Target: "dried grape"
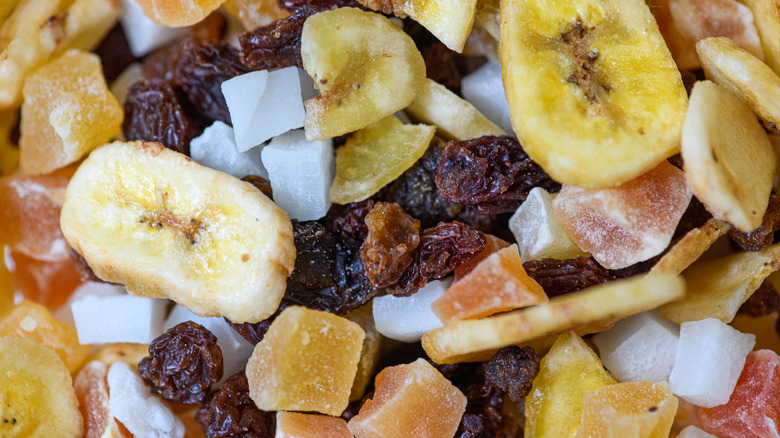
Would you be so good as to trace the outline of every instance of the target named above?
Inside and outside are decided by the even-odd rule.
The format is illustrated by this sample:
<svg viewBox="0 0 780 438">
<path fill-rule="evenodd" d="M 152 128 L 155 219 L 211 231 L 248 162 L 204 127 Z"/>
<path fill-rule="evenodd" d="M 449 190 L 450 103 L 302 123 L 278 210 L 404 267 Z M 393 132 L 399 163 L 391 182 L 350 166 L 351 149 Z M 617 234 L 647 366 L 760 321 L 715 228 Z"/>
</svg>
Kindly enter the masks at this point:
<svg viewBox="0 0 780 438">
<path fill-rule="evenodd" d="M 437 82 L 443 85 L 455 93 L 459 93 L 462 78 L 455 61 L 458 54 L 440 42 L 436 42 L 422 48 L 421 53 L 425 62 L 427 76 Z"/>
<path fill-rule="evenodd" d="M 762 224 L 755 230 L 748 232 L 744 232 L 734 227 L 729 233 L 732 240 L 742 249 L 748 251 L 759 251 L 767 247 L 773 243 L 775 232 L 780 230 L 780 196 L 776 195 L 770 195 L 768 206 L 763 218 Z"/>
<path fill-rule="evenodd" d="M 126 38 L 124 30 L 121 24 L 117 24 L 108 34 L 105 38 L 95 50 L 95 52 L 101 59 L 101 63 L 106 81 L 110 84 L 131 64 L 138 59 L 131 53 L 128 42 Z"/>
<path fill-rule="evenodd" d="M 288 11 L 293 12 L 298 10 L 306 6 L 314 6 L 326 9 L 331 9 L 343 7 L 351 7 L 362 8 L 361 4 L 355 0 L 276 0 L 279 7 Z"/>
<path fill-rule="evenodd" d="M 338 204 L 333 204 L 329 210 L 325 218 L 327 228 L 334 230 L 348 237 L 362 242 L 368 234 L 368 228 L 365 223 L 365 217 L 375 204 L 375 200 L 369 199 L 368 200 L 352 203 L 342 205 Z"/>
<path fill-rule="evenodd" d="M 265 178 L 253 175 L 249 175 L 242 178 L 242 181 L 248 182 L 254 186 L 270 199 L 273 200 L 273 192 L 272 187 L 269 180 L 265 179 Z"/>
<path fill-rule="evenodd" d="M 275 414 L 259 410 L 249 395 L 249 386 L 245 373 L 241 371 L 227 379 L 204 407 L 199 410 L 196 415 L 196 420 L 201 426 L 207 438 L 273 438 L 275 427 Z"/>
<path fill-rule="evenodd" d="M 540 358 L 532 347 L 527 346 L 522 348 L 515 346 L 501 348 L 488 362 L 485 372 L 488 381 L 508 394 L 512 401 L 518 402 L 527 395 L 530 391 L 533 380 L 539 372 Z"/>
<path fill-rule="evenodd" d="M 550 259 L 532 260 L 524 263 L 523 266 L 529 276 L 539 283 L 550 298 L 581 290 L 592 286 L 605 283 L 614 279 L 610 273 L 590 259 L 578 255 L 577 258 L 564 260 Z"/>
<path fill-rule="evenodd" d="M 368 234 L 360 249 L 360 258 L 370 285 L 374 287 L 386 287 L 397 282 L 412 262 L 412 254 L 419 244 L 420 240 L 420 222 L 407 214 L 397 204 L 380 202 L 376 204 L 365 217 L 365 223 L 368 228 Z"/>
<path fill-rule="evenodd" d="M 467 397 L 467 406 L 454 438 L 469 438 L 496 437 L 503 427 L 504 417 L 502 412 L 505 396 L 505 392 L 490 382 L 486 374 L 487 363 L 463 363 L 459 364 L 440 365 L 436 368 Z"/>
<path fill-rule="evenodd" d="M 776 311 L 780 310 L 780 296 L 772 283 L 768 280 L 764 280 L 757 290 L 742 304 L 738 311 L 740 313 L 746 314 L 754 318 L 768 315 Z"/>
</svg>

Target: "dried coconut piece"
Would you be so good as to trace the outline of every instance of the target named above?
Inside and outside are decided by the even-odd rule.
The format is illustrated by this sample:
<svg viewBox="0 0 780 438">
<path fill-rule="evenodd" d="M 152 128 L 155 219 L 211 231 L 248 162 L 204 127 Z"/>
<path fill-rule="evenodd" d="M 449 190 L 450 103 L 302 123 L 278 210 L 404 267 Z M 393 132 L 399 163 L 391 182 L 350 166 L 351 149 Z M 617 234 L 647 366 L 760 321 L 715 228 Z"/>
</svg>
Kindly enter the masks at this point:
<svg viewBox="0 0 780 438">
<path fill-rule="evenodd" d="M 467 400 L 461 391 L 449 382 L 443 375 L 424 359 L 420 358 L 409 364 L 385 368 L 376 376 L 374 396 L 363 404 L 358 415 L 352 418 L 348 424 L 350 432 L 357 438 L 405 438 L 409 437 L 450 438 L 454 436 L 466 407 Z"/>
<path fill-rule="evenodd" d="M 581 249 L 590 253 L 604 267 L 610 269 L 620 269 L 648 259 L 662 252 L 669 244 L 679 221 L 693 196 L 687 186 L 683 172 L 665 161 L 652 170 L 617 187 L 595 190 L 565 185 L 552 203 L 555 214 L 570 237 Z"/>
<path fill-rule="evenodd" d="M 698 259 L 703 254 L 722 236 L 729 232 L 732 226 L 728 222 L 712 218 L 703 225 L 688 232 L 676 243 L 662 257 L 653 267 L 650 272 L 652 274 L 680 274 Z"/>
<path fill-rule="evenodd" d="M 74 381 L 74 388 L 84 422 L 85 438 L 132 438 L 131 434 L 117 422 L 111 413 L 109 405 L 109 390 L 107 380 L 108 367 L 103 362 L 93 361 L 83 367 Z"/>
<path fill-rule="evenodd" d="M 662 317 L 678 323 L 700 320 L 711 317 L 726 323 L 731 321 L 740 307 L 771 273 L 780 269 L 780 244 L 776 244 L 758 252 L 741 252 L 723 257 L 698 261 L 686 270 L 683 275 L 687 284 L 687 293 L 685 297 L 660 307 L 659 311 Z"/>
<path fill-rule="evenodd" d="M 251 397 L 260 409 L 268 411 L 280 410 L 313 411 L 338 416 L 346 408 L 360 357 L 360 352 L 365 334 L 358 324 L 328 312 L 317 311 L 298 306 L 287 307 L 274 321 L 262 341 L 256 345 L 252 356 L 247 363 L 246 371 Z"/>
<path fill-rule="evenodd" d="M 682 297 L 685 292 L 685 285 L 681 277 L 671 275 L 639 276 L 624 280 L 615 281 L 551 299 L 549 303 L 531 307 L 484 319 L 459 321 L 428 333 L 421 338 L 423 347 L 430 358 L 440 364 L 460 362 L 470 358 L 483 357 L 485 351 L 527 342 L 566 331 L 594 327 L 598 330 L 605 330 L 618 319 L 655 308 L 662 304 Z"/>
<path fill-rule="evenodd" d="M 167 45 L 185 34 L 187 30 L 161 26 L 146 16 L 141 6 L 134 0 L 122 0 L 123 8 L 123 12 L 120 19 L 131 53 L 136 57 L 140 58 L 148 54 L 157 49 Z"/>
<path fill-rule="evenodd" d="M 276 419 L 276 429 L 275 438 L 353 438 L 344 419 L 320 415 L 289 412 L 277 412 Z"/>
<path fill-rule="evenodd" d="M 443 326 L 442 323 L 431 307 L 432 303 L 444 294 L 451 284 L 449 279 L 429 281 L 426 285 L 410 296 L 398 297 L 389 294 L 373 299 L 373 316 L 377 330 L 386 337 L 403 342 L 416 342 L 426 333 Z"/>
</svg>

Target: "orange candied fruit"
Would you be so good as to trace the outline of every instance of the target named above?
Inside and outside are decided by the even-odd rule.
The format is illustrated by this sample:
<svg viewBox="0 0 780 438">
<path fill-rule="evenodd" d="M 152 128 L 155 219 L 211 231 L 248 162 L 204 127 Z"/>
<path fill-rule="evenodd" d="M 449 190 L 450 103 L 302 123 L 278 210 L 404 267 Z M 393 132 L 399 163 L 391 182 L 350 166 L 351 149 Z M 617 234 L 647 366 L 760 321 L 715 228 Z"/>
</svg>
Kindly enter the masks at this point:
<svg viewBox="0 0 780 438">
<path fill-rule="evenodd" d="M 517 245 L 513 244 L 490 255 L 475 267 L 470 273 L 454 284 L 432 304 L 433 311 L 445 324 L 458 320 L 483 317 L 500 312 L 547 302 L 548 298 L 540 285 L 527 275 L 523 267 Z"/>
<path fill-rule="evenodd" d="M 24 298 L 43 305 L 54 310 L 64 304 L 73 292 L 81 283 L 80 275 L 70 259 L 59 261 L 40 261 L 12 251 L 10 257 L 14 264 L 12 276 L 14 285 Z"/>
<path fill-rule="evenodd" d="M 344 419 L 321 415 L 287 412 L 278 412 L 276 419 L 276 433 L 275 438 L 353 438 Z"/>
<path fill-rule="evenodd" d="M 492 254 L 502 249 L 510 246 L 511 244 L 495 236 L 488 234 L 483 234 L 486 238 L 486 245 L 484 250 L 467 262 L 460 265 L 454 270 L 455 283 L 467 275 L 470 272 L 483 260 Z"/>
<path fill-rule="evenodd" d="M 107 382 L 107 373 L 108 367 L 103 362 L 93 361 L 83 367 L 74 381 L 74 388 L 84 423 L 85 437 L 100 437 L 133 438 L 131 434 L 111 415 L 109 404 L 109 390 Z"/>
</svg>

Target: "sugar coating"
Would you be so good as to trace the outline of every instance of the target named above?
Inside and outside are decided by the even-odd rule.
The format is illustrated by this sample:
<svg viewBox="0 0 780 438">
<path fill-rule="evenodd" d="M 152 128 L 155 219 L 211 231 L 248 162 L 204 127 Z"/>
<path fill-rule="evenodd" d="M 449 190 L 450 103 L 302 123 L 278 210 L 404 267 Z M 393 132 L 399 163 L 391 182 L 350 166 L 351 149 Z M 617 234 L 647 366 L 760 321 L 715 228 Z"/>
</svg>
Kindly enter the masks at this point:
<svg viewBox="0 0 780 438">
<path fill-rule="evenodd" d="M 691 425 L 683 429 L 677 436 L 677 438 L 719 438 L 695 426 Z"/>
<path fill-rule="evenodd" d="M 71 308 L 80 344 L 113 343 L 122 342 L 148 344 L 162 334 L 162 325 L 168 300 L 123 295 L 98 297 L 93 294 L 71 304 Z"/>
<path fill-rule="evenodd" d="M 320 415 L 289 412 L 277 412 L 276 419 L 276 429 L 275 438 L 353 438 L 344 419 Z"/>
<path fill-rule="evenodd" d="M 654 169 L 635 179 L 613 188 L 597 190 L 565 185 L 552 203 L 555 214 L 571 238 L 581 249 L 590 253 L 604 267 L 610 269 L 620 269 L 648 259 L 662 252 L 669 244 L 679 221 L 686 209 L 692 196 L 682 171 L 665 161 Z"/>
<path fill-rule="evenodd" d="M 107 379 L 109 390 L 109 406 L 112 415 L 118 420 L 136 437 L 155 438 L 183 438 L 185 429 L 182 422 L 157 398 L 152 396 L 149 389 L 137 373 L 128 364 L 121 362 L 115 362 L 108 370 Z"/>
<path fill-rule="evenodd" d="M 496 62 L 490 61 L 477 70 L 462 78 L 461 89 L 464 98 L 482 113 L 486 117 L 505 131 L 510 133 L 514 132 L 512 128 L 508 104 L 506 100 L 501 74 L 500 65 Z"/>
<path fill-rule="evenodd" d="M 561 260 L 589 255 L 583 251 L 570 239 L 553 212 L 552 203 L 552 196 L 542 188 L 535 187 L 529 193 L 527 198 L 510 218 L 509 227 L 518 243 L 521 257 L 523 261 L 553 258 Z"/>
<path fill-rule="evenodd" d="M 338 417 L 347 407 L 360 356 L 364 333 L 358 324 L 333 314 L 297 306 L 287 307 L 274 321 L 262 341 L 256 345 L 253 353 L 246 366 L 246 373 L 250 389 L 250 396 L 260 409 L 268 411 L 284 410 L 301 411 L 314 411 Z"/>
<path fill-rule="evenodd" d="M 286 212 L 291 219 L 306 220 L 315 220 L 324 217 L 331 205 L 328 197 L 335 170 L 332 139 L 320 141 L 307 141 L 303 130 L 295 130 L 275 137 L 270 144 L 262 149 L 261 156 L 263 164 L 267 170 L 276 204 Z"/>
<path fill-rule="evenodd" d="M 350 432 L 357 438 L 406 438 L 410 437 L 449 438 L 454 436 L 466 407 L 467 400 L 461 391 L 450 383 L 443 375 L 424 359 L 420 358 L 409 364 L 385 368 L 376 376 L 374 396 L 363 404 L 358 415 L 352 418 L 348 424 Z"/>
<path fill-rule="evenodd" d="M 634 315 L 619 321 L 610 329 L 596 335 L 592 338 L 599 351 L 602 362 L 612 375 L 622 382 L 655 382 L 668 381 L 673 368 L 679 335 L 679 326 L 660 317 L 655 310 Z"/>
<path fill-rule="evenodd" d="M 671 389 L 674 394 L 696 405 L 704 407 L 712 407 L 726 403 L 734 389 L 744 366 L 746 358 L 755 344 L 755 335 L 745 334 L 714 318 L 708 318 L 699 321 L 683 322 L 680 327 L 680 335 L 676 351 L 674 365 L 669 380 Z"/>
<path fill-rule="evenodd" d="M 405 297 L 397 297 L 389 295 L 373 298 L 373 313 L 374 321 L 377 331 L 388 338 L 404 342 L 418 342 L 424 334 L 435 329 L 443 326 L 441 321 L 431 308 L 432 303 L 444 294 L 451 284 L 450 279 L 430 281 L 413 295 Z"/>
<path fill-rule="evenodd" d="M 233 128 L 220 121 L 215 121 L 212 125 L 206 128 L 202 134 L 191 141 L 190 146 L 191 158 L 202 165 L 225 172 L 235 177 L 240 178 L 250 175 L 267 178 L 268 174 L 262 163 L 259 147 L 252 148 L 244 152 L 239 152 L 235 142 Z"/>
<path fill-rule="evenodd" d="M 128 44 L 133 55 L 140 58 L 156 49 L 161 47 L 178 38 L 188 31 L 186 28 L 175 28 L 159 25 L 146 16 L 140 6 L 133 0 L 122 0 L 123 6 L 123 12 L 119 18 L 126 36 Z"/>
</svg>

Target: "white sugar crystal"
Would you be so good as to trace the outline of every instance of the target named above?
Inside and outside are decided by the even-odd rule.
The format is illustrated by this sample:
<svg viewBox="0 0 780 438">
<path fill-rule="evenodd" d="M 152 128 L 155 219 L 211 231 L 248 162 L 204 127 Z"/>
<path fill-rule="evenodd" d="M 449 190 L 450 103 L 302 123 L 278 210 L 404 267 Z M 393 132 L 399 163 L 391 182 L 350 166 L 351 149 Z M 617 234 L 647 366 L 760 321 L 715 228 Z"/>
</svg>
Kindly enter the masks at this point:
<svg viewBox="0 0 780 438">
<path fill-rule="evenodd" d="M 202 165 L 225 172 L 235 177 L 240 178 L 251 175 L 267 178 L 267 172 L 262 163 L 259 147 L 250 149 L 245 152 L 239 152 L 235 142 L 233 128 L 220 121 L 216 121 L 210 126 L 198 137 L 192 140 L 190 144 L 191 158 Z"/>
<path fill-rule="evenodd" d="M 527 198 L 516 211 L 509 221 L 509 226 L 518 244 L 523 262 L 545 258 L 566 259 L 575 257 L 579 255 L 587 256 L 586 252 L 582 251 L 569 237 L 554 214 L 552 207 L 552 196 L 542 188 L 536 187 L 531 190 Z"/>
<path fill-rule="evenodd" d="M 680 336 L 676 351 L 674 366 L 669 380 L 671 391 L 676 395 L 696 405 L 704 407 L 713 407 L 728 402 L 744 366 L 747 356 L 752 350 L 755 344 L 755 335 L 745 334 L 714 318 L 708 318 L 698 321 L 684 322 L 680 328 Z"/>
<path fill-rule="evenodd" d="M 315 220 L 324 216 L 330 207 L 329 192 L 334 174 L 334 160 L 332 140 L 316 141 L 307 141 L 303 130 L 297 130 L 275 137 L 261 152 L 262 161 L 267 170 L 272 187 L 274 200 L 291 218 L 301 220 Z"/>
<path fill-rule="evenodd" d="M 133 55 L 137 57 L 141 57 L 156 49 L 161 47 L 176 39 L 188 31 L 186 28 L 173 28 L 159 25 L 155 23 L 145 15 L 141 7 L 133 0 L 123 0 L 123 12 L 120 19 L 128 44 Z"/>
<path fill-rule="evenodd" d="M 487 118 L 496 124 L 505 131 L 510 133 L 514 132 L 512 128 L 508 105 L 505 96 L 499 63 L 493 62 L 489 62 L 463 78 L 461 84 L 461 90 L 464 98 L 476 108 Z"/>
<path fill-rule="evenodd" d="M 273 72 L 261 71 L 252 72 L 232 78 L 222 83 L 221 88 L 227 104 L 235 131 L 235 139 L 239 151 L 244 152 L 278 135 L 303 126 L 304 112 L 301 90 L 301 79 L 296 67 L 287 67 Z"/>
<path fill-rule="evenodd" d="M 619 321 L 610 329 L 594 336 L 593 340 L 598 349 L 603 364 L 620 382 L 638 382 L 642 381 L 657 382 L 668 381 L 674 363 L 679 333 L 679 327 L 675 324 L 660 317 L 656 311 L 651 311 L 638 314 Z"/>
<path fill-rule="evenodd" d="M 452 280 L 432 280 L 425 286 L 409 297 L 396 297 L 392 295 L 387 295 L 373 299 L 373 314 L 376 330 L 386 337 L 403 342 L 418 342 L 424 334 L 430 331 L 443 326 L 442 322 L 431 309 L 431 304 L 442 295 L 450 287 Z"/>
<path fill-rule="evenodd" d="M 73 292 L 64 305 L 61 306 L 55 313 L 56 318 L 75 327 L 73 316 L 71 309 L 71 305 L 75 302 L 90 296 L 102 297 L 123 295 L 126 293 L 124 287 L 108 283 L 88 281 L 78 286 Z"/>
<path fill-rule="evenodd" d="M 717 438 L 717 436 L 711 434 L 693 425 L 689 425 L 680 432 L 677 436 L 677 438 Z"/>
<path fill-rule="evenodd" d="M 216 317 L 202 317 L 196 315 L 181 305 L 175 305 L 163 325 L 164 332 L 180 323 L 188 321 L 192 321 L 202 326 L 211 332 L 217 339 L 217 343 L 221 350 L 223 358 L 223 378 L 216 384 L 219 384 L 226 379 L 236 373 L 244 369 L 247 361 L 253 352 L 254 346 L 240 335 L 226 322 L 224 318 Z"/>
<path fill-rule="evenodd" d="M 162 325 L 165 315 L 167 300 L 138 297 L 126 295 L 99 297 L 92 295 L 75 302 L 71 306 L 78 337 L 81 344 L 111 343 L 122 342 L 148 344 L 162 333 Z"/>
<path fill-rule="evenodd" d="M 183 438 L 185 430 L 183 423 L 158 399 L 150 394 L 149 390 L 136 371 L 124 362 L 115 362 L 109 369 L 107 375 L 107 381 L 109 389 L 109 407 L 112 415 L 124 425 L 135 437 L 156 438 Z"/>
</svg>

